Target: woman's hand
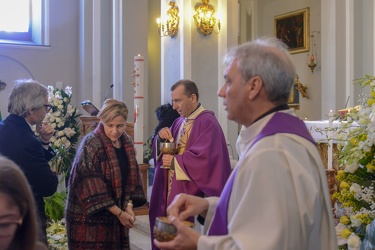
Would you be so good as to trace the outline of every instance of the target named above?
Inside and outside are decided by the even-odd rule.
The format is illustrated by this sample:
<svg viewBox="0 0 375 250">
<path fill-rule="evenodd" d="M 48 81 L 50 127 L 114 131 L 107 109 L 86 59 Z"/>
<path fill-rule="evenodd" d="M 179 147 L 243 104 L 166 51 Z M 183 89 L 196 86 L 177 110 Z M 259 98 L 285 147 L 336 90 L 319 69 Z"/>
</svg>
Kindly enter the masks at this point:
<svg viewBox="0 0 375 250">
<path fill-rule="evenodd" d="M 118 217 L 120 221 L 120 223 L 124 226 L 128 228 L 130 228 L 134 227 L 135 223 L 135 219 L 134 212 L 130 213 L 126 212 L 128 211 L 123 211 Z"/>
<path fill-rule="evenodd" d="M 126 214 L 127 213 L 133 217 L 135 223 L 136 219 L 135 214 L 133 210 L 133 206 L 130 206 L 128 204 L 125 210 Z"/>
</svg>

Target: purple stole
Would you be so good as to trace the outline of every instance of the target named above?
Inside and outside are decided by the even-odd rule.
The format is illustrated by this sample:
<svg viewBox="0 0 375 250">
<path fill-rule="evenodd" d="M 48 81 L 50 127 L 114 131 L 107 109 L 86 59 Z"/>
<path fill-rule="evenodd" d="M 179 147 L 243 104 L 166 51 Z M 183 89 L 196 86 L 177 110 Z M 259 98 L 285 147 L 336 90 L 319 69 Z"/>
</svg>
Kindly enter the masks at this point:
<svg viewBox="0 0 375 250">
<path fill-rule="evenodd" d="M 251 145 L 247 150 L 249 150 L 256 142 L 265 137 L 279 133 L 285 133 L 294 134 L 304 138 L 310 141 L 315 145 L 316 143 L 307 129 L 303 121 L 296 117 L 292 115 L 282 112 L 276 112 L 270 120 L 254 140 L 254 141 Z M 238 168 L 236 168 L 227 182 L 223 190 L 219 200 L 211 226 L 208 232 L 208 235 L 228 235 L 228 222 L 227 213 L 229 201 L 233 186 L 234 181 Z"/>
</svg>

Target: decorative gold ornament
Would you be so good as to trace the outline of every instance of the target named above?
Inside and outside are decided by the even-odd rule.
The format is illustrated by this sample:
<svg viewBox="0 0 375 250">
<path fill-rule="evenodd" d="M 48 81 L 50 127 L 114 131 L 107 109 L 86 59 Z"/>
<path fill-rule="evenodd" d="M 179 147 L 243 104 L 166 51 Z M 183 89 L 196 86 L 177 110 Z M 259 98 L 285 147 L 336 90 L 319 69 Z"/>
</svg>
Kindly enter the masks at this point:
<svg viewBox="0 0 375 250">
<path fill-rule="evenodd" d="M 302 96 L 303 97 L 308 99 L 307 90 L 308 87 L 304 86 L 299 80 L 299 77 L 297 73 L 296 76 L 295 85 L 297 89 L 301 94 Z"/>
<path fill-rule="evenodd" d="M 196 5 L 195 9 L 196 13 L 193 17 L 199 31 L 205 35 L 205 36 L 214 32 L 217 34 L 220 33 L 221 25 L 220 21 L 219 19 L 215 17 L 215 10 L 213 6 L 209 4 L 209 0 L 202 0 L 203 4 L 201 3 Z M 215 30 L 215 26 L 217 22 L 217 31 Z"/>
<path fill-rule="evenodd" d="M 170 7 L 166 14 L 166 20 L 164 23 L 159 17 L 156 22 L 157 22 L 158 27 L 158 32 L 161 37 L 168 36 L 173 37 L 177 34 L 178 30 L 179 22 L 179 9 L 175 4 L 175 2 L 171 1 L 169 3 Z"/>
</svg>

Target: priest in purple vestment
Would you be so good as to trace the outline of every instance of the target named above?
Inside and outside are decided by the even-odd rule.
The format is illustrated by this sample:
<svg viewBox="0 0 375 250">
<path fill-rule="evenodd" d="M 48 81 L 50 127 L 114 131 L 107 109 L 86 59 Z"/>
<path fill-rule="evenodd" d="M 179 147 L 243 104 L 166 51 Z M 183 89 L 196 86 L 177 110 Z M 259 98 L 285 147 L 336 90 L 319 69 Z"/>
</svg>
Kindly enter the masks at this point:
<svg viewBox="0 0 375 250">
<path fill-rule="evenodd" d="M 154 159 L 156 159 L 155 174 L 150 201 L 149 215 L 150 221 L 151 238 L 153 239 L 153 227 L 157 216 L 166 216 L 166 209 L 177 194 L 185 193 L 200 197 L 219 196 L 230 174 L 231 169 L 226 140 L 219 124 L 213 112 L 205 109 L 198 101 L 199 97 L 198 89 L 195 83 L 189 80 L 180 80 L 171 87 L 171 95 L 174 109 L 182 116 L 175 121 L 170 128 L 166 127 L 160 130 L 154 142 Z M 160 155 L 158 148 L 159 141 L 176 141 L 177 145 L 178 151 L 175 155 Z M 168 169 L 161 168 L 162 165 L 172 167 Z M 158 249 L 154 246 L 152 240 L 153 249 Z M 190 220 L 195 219 L 190 216 Z"/>
<path fill-rule="evenodd" d="M 302 120 L 295 116 L 294 110 L 289 108 L 287 104 L 295 79 L 295 69 L 288 51 L 284 44 L 276 38 L 265 38 L 243 44 L 232 49 L 225 58 L 227 67 L 224 73 L 225 83 L 218 93 L 223 99 L 228 119 L 243 125 L 236 144 L 240 159 L 219 197 L 208 197 L 204 198 L 183 194 L 177 195 L 167 210 L 169 218 L 177 229 L 177 236 L 170 242 L 160 242 L 154 239 L 154 244 L 161 249 L 193 249 L 212 250 L 216 249 L 235 250 L 271 249 L 286 250 L 294 249 L 315 250 L 329 250 L 338 249 L 327 180 L 321 158 L 314 141 Z M 197 214 L 204 217 L 205 235 L 202 235 L 186 226 L 180 221 Z"/>
</svg>

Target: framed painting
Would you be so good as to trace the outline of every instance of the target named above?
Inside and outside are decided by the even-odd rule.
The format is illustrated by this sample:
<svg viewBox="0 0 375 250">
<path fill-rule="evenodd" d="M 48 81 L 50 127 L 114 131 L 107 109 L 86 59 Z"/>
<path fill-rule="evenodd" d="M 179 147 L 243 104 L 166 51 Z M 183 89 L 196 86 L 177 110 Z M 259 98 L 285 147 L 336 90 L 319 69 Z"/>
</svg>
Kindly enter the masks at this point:
<svg viewBox="0 0 375 250">
<path fill-rule="evenodd" d="M 282 40 L 288 47 L 291 54 L 305 52 L 309 51 L 310 46 L 309 27 L 309 20 L 310 16 L 308 7 L 303 9 L 287 13 L 280 15 L 274 17 L 274 36 Z"/>
</svg>

